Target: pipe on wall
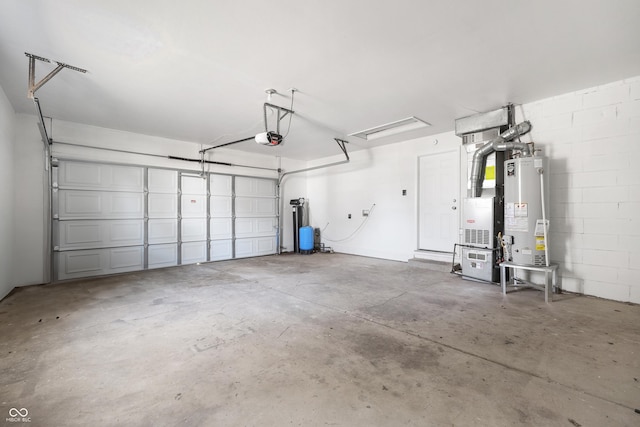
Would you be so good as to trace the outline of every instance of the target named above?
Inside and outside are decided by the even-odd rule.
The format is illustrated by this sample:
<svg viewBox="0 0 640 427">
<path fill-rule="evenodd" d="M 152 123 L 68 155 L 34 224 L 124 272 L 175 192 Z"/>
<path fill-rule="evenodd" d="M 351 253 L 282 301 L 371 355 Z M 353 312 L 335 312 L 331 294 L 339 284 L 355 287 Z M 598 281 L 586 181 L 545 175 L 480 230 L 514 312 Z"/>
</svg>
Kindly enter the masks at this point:
<svg viewBox="0 0 640 427">
<path fill-rule="evenodd" d="M 483 165 L 487 156 L 495 151 L 520 150 L 524 156 L 532 156 L 531 149 L 527 143 L 515 142 L 511 140 L 527 133 L 531 130 L 531 122 L 525 121 L 502 133 L 496 138 L 488 142 L 476 151 L 473 156 L 472 165 L 470 176 L 471 197 L 480 197 L 482 192 L 482 184 L 484 180 L 484 170 Z"/>
</svg>

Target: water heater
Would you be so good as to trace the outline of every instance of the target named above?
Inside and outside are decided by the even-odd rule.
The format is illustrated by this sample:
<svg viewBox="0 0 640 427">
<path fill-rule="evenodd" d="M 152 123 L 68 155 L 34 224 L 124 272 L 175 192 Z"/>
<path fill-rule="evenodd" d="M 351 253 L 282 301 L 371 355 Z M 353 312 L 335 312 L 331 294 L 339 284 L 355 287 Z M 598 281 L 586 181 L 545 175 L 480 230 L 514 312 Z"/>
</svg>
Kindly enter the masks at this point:
<svg viewBox="0 0 640 427">
<path fill-rule="evenodd" d="M 548 158 L 531 156 L 511 159 L 504 162 L 504 235 L 502 239 L 505 252 L 505 260 L 521 265 L 538 266 L 546 265 L 548 252 L 546 238 L 548 234 L 548 220 L 546 215 L 543 211 L 548 204 Z"/>
</svg>

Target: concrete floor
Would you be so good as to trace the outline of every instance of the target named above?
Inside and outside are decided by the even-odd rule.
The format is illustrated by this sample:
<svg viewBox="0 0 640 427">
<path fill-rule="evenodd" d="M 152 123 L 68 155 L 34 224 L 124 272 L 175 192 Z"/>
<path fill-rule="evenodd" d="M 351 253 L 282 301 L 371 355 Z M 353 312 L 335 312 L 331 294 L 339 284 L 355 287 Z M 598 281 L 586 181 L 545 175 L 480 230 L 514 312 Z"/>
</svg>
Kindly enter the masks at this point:
<svg viewBox="0 0 640 427">
<path fill-rule="evenodd" d="M 640 306 L 572 295 L 559 295 L 547 306 L 540 291 L 524 290 L 503 297 L 498 286 L 462 280 L 455 275 L 413 267 L 403 263 L 337 254 L 275 256 L 188 266 L 20 289 L 0 302 L 0 382 L 1 420 L 9 417 L 10 408 L 27 408 L 31 426 L 290 426 L 455 426 L 551 425 L 568 426 L 640 426 L 640 336 Z M 6 425 L 28 425 L 5 420 Z"/>
</svg>

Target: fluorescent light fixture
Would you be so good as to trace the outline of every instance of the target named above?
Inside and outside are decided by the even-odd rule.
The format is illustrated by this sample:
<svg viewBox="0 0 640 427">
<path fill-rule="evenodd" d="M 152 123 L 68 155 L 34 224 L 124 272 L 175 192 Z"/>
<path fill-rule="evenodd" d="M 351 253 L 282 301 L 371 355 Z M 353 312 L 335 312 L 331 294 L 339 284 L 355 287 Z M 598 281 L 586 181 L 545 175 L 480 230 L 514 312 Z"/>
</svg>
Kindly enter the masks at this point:
<svg viewBox="0 0 640 427">
<path fill-rule="evenodd" d="M 413 116 L 407 118 L 368 129 L 350 134 L 349 136 L 358 137 L 367 140 L 373 140 L 409 131 L 430 126 L 430 124 Z"/>
</svg>

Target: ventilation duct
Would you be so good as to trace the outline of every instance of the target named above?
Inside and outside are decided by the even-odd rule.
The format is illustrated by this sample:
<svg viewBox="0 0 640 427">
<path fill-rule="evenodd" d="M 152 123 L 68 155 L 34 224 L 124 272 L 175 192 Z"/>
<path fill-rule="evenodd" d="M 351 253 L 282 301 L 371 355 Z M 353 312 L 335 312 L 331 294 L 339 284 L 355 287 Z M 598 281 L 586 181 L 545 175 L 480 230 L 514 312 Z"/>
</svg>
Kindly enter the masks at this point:
<svg viewBox="0 0 640 427">
<path fill-rule="evenodd" d="M 472 165 L 470 176 L 471 197 L 480 197 L 482 192 L 482 183 L 484 179 L 484 170 L 483 165 L 487 156 L 496 151 L 516 150 L 521 151 L 522 155 L 527 156 L 532 155 L 529 145 L 525 143 L 510 141 L 513 139 L 527 133 L 531 130 L 531 125 L 529 121 L 525 121 L 509 129 L 501 134 L 496 138 L 488 142 L 477 150 L 475 152 L 473 156 Z"/>
</svg>

